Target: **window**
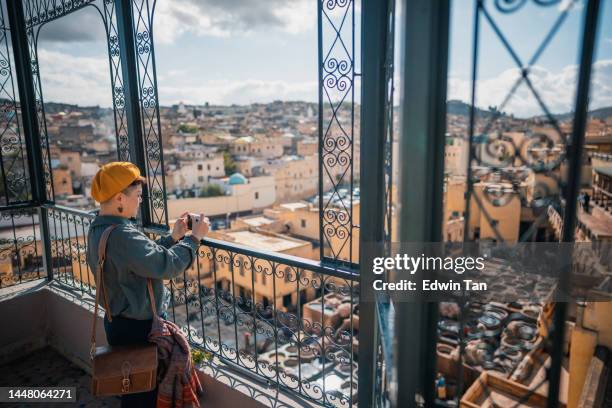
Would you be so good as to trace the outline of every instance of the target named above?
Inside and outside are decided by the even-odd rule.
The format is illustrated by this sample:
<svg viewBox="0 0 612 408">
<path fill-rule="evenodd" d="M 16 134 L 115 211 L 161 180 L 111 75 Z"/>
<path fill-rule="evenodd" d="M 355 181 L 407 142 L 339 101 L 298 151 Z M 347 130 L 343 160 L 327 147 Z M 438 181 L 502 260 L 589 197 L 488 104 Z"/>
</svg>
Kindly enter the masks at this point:
<svg viewBox="0 0 612 408">
<path fill-rule="evenodd" d="M 209 164 L 207 164 L 207 170 L 211 170 L 211 165 Z M 217 169 L 218 171 L 218 166 Z"/>
<path fill-rule="evenodd" d="M 256 192 L 254 194 L 256 200 L 259 199 L 259 194 L 260 193 Z"/>
<path fill-rule="evenodd" d="M 306 228 L 306 221 L 305 219 L 301 219 L 301 228 Z"/>
<path fill-rule="evenodd" d="M 198 180 L 199 182 L 203 182 L 204 181 L 204 177 L 202 176 L 198 176 Z"/>
<path fill-rule="evenodd" d="M 201 171 L 203 168 L 202 164 L 198 164 L 197 166 L 197 170 Z"/>
</svg>

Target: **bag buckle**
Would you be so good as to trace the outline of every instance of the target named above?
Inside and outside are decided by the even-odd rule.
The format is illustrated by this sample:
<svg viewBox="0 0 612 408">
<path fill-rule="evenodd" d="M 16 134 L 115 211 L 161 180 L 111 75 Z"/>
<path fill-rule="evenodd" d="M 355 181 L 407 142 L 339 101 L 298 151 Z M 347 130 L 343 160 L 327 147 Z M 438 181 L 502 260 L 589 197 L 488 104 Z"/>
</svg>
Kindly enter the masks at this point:
<svg viewBox="0 0 612 408">
<path fill-rule="evenodd" d="M 129 376 L 131 369 L 131 365 L 129 361 L 124 361 L 121 370 L 123 375 L 122 384 L 122 392 L 125 393 L 129 391 L 130 387 L 130 381 Z"/>
<path fill-rule="evenodd" d="M 128 378 L 124 378 L 122 381 L 122 392 L 125 393 L 129 391 L 130 385 L 130 379 Z"/>
</svg>

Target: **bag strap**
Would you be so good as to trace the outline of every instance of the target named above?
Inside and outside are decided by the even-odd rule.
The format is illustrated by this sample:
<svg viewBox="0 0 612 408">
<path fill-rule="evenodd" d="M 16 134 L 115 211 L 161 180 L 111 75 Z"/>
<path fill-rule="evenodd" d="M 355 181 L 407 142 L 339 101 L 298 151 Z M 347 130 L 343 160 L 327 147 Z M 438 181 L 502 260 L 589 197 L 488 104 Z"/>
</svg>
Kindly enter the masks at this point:
<svg viewBox="0 0 612 408">
<path fill-rule="evenodd" d="M 103 293 L 104 306 L 109 322 L 112 322 L 112 315 L 111 317 L 107 293 L 104 287 L 103 278 L 103 271 L 106 254 L 107 242 L 110 234 L 118 225 L 110 225 L 103 233 L 99 242 L 98 251 L 98 259 L 96 279 L 96 296 L 94 308 L 94 312 L 92 325 L 91 340 L 90 357 L 93 361 L 95 355 L 96 331 L 96 327 L 98 312 L 100 293 Z M 151 278 L 147 278 L 147 284 L 151 308 L 154 317 L 157 315 Z"/>
</svg>

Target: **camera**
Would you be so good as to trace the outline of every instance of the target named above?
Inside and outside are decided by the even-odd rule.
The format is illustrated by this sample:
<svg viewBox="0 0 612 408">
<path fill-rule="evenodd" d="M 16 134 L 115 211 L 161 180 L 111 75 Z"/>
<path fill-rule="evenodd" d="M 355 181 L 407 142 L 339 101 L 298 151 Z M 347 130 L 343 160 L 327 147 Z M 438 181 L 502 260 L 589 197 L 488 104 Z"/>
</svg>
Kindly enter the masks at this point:
<svg viewBox="0 0 612 408">
<path fill-rule="evenodd" d="M 189 230 L 192 230 L 193 226 L 193 221 L 198 222 L 200 218 L 200 215 L 192 213 L 189 213 L 187 217 L 187 226 Z"/>
</svg>

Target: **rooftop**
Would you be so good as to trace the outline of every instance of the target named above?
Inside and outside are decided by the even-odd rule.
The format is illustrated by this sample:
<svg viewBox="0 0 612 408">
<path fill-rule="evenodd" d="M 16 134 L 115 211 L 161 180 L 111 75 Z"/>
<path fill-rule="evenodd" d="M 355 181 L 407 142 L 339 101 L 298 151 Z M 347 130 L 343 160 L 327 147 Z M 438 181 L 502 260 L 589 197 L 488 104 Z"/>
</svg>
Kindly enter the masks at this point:
<svg viewBox="0 0 612 408">
<path fill-rule="evenodd" d="M 275 222 L 274 220 L 264 216 L 254 216 L 252 217 L 248 217 L 240 218 L 241 221 L 253 227 L 259 227 L 259 226 L 271 224 Z"/>
<path fill-rule="evenodd" d="M 598 166 L 597 167 L 593 167 L 593 171 L 597 172 L 598 173 L 603 174 L 607 176 L 612 177 L 612 167 Z"/>
<path fill-rule="evenodd" d="M 232 238 L 235 243 L 255 248 L 259 250 L 266 251 L 281 252 L 292 249 L 301 247 L 305 245 L 310 245 L 310 243 L 301 240 L 284 238 L 248 231 L 237 231 L 233 232 L 228 232 L 223 234 Z"/>
<path fill-rule="evenodd" d="M 578 211 L 578 222 L 588 229 L 591 235 L 598 240 L 603 239 L 609 239 L 612 235 L 612 215 L 600 208 L 596 207 L 592 207 L 591 212 L 587 213 L 583 211 Z"/>
<path fill-rule="evenodd" d="M 298 209 L 303 209 L 308 207 L 308 204 L 301 202 L 296 202 L 292 203 L 285 203 L 280 205 L 281 208 L 287 209 L 291 211 L 294 211 Z"/>
</svg>

